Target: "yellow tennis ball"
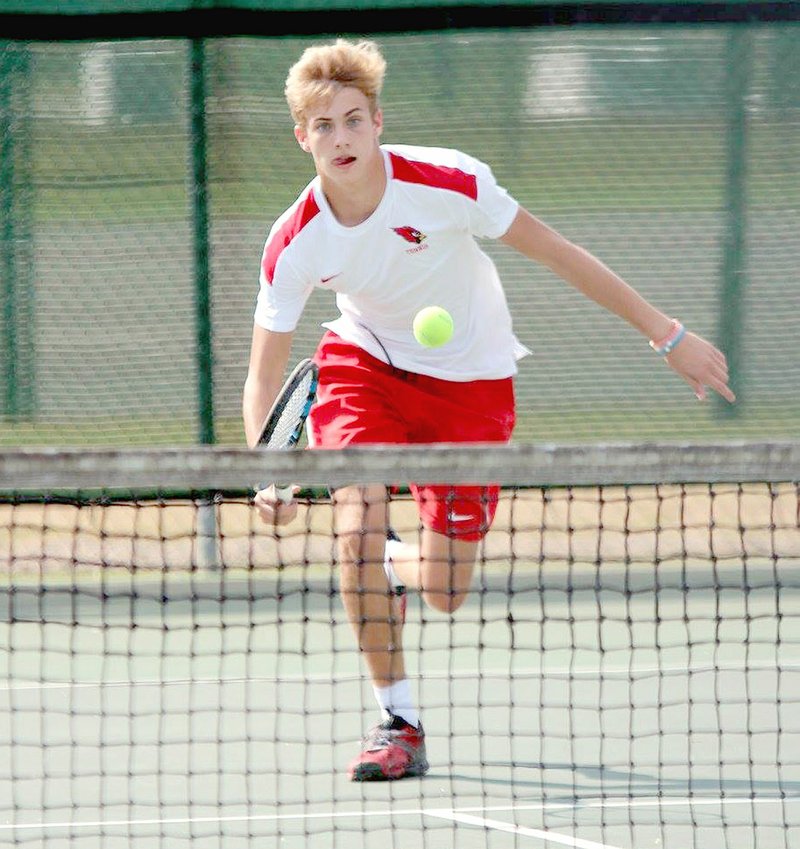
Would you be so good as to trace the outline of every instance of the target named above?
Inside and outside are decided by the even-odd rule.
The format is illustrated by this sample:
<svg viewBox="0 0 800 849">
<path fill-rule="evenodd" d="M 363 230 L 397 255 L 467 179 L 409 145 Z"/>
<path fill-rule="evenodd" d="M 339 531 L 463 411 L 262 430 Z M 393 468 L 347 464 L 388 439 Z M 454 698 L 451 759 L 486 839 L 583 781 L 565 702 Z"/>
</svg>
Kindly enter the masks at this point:
<svg viewBox="0 0 800 849">
<path fill-rule="evenodd" d="M 416 339 L 422 346 L 432 348 L 442 346 L 452 338 L 454 326 L 452 317 L 444 308 L 437 306 L 429 306 L 419 311 L 413 321 L 413 332 Z"/>
</svg>

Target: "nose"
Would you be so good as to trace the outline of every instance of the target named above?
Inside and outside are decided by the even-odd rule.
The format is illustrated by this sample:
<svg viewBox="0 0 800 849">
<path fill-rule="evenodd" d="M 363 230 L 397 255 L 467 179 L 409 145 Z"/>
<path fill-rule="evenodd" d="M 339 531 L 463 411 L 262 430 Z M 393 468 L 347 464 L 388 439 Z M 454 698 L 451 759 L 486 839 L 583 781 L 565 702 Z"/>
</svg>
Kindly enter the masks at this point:
<svg viewBox="0 0 800 849">
<path fill-rule="evenodd" d="M 346 128 L 342 126 L 336 126 L 334 132 L 334 143 L 337 148 L 342 147 L 346 142 Z"/>
</svg>

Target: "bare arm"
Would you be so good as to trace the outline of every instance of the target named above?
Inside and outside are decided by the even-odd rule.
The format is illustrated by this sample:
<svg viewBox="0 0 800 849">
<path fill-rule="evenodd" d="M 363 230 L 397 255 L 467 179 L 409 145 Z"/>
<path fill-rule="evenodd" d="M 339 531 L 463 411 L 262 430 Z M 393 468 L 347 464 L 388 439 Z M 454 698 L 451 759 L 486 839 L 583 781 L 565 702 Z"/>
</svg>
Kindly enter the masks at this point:
<svg viewBox="0 0 800 849">
<path fill-rule="evenodd" d="M 648 302 L 614 272 L 586 250 L 574 244 L 521 207 L 510 228 L 502 238 L 503 242 L 529 258 L 546 266 L 575 288 L 604 308 L 624 319 L 647 339 L 660 340 L 670 332 L 671 319 Z M 666 358 L 668 364 L 692 386 L 698 398 L 705 399 L 705 386 L 710 387 L 732 403 L 736 398 L 728 386 L 728 372 L 724 355 L 704 339 L 692 333 L 686 333 L 685 337 Z"/>
<path fill-rule="evenodd" d="M 242 411 L 246 438 L 249 447 L 255 447 L 265 418 L 281 388 L 291 348 L 293 334 L 266 330 L 254 323 L 248 372 L 243 391 Z"/>
<path fill-rule="evenodd" d="M 252 449 L 256 446 L 265 418 L 282 386 L 283 377 L 289 357 L 293 334 L 269 331 L 254 324 L 248 373 L 244 386 L 242 408 L 245 432 L 248 446 Z M 282 525 L 291 522 L 297 514 L 296 502 L 284 503 L 279 497 L 274 483 L 258 491 L 254 499 L 254 505 L 263 522 L 272 525 Z"/>
</svg>

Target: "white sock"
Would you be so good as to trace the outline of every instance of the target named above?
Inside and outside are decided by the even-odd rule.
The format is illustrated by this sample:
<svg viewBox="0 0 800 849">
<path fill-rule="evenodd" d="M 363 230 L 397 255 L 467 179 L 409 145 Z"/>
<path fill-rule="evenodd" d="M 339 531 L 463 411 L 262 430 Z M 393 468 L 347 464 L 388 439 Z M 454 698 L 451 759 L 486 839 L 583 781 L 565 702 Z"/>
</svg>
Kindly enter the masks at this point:
<svg viewBox="0 0 800 849">
<path fill-rule="evenodd" d="M 376 699 L 382 710 L 384 720 L 389 719 L 391 715 L 398 716 L 415 727 L 419 727 L 420 718 L 419 711 L 413 704 L 410 682 L 407 678 L 397 681 L 389 687 L 373 687 Z"/>
<path fill-rule="evenodd" d="M 388 539 L 385 544 L 384 567 L 385 572 L 392 588 L 403 586 L 403 582 L 398 577 L 393 569 L 392 560 L 392 556 L 397 554 L 399 547 L 403 546 L 400 540 Z"/>
</svg>

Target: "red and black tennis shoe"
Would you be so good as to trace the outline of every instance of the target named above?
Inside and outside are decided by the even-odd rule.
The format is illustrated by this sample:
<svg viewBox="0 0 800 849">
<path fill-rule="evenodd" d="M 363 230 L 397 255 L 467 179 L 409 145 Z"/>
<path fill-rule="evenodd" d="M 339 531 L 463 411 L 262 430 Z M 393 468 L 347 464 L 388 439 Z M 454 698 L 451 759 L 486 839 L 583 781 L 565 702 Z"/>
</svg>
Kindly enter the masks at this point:
<svg viewBox="0 0 800 849">
<path fill-rule="evenodd" d="M 422 726 L 416 728 L 397 715 L 392 717 L 371 729 L 362 742 L 362 753 L 351 762 L 348 771 L 348 776 L 353 782 L 395 780 L 407 777 L 424 775 L 430 767 L 426 757 L 425 738 Z"/>
</svg>

